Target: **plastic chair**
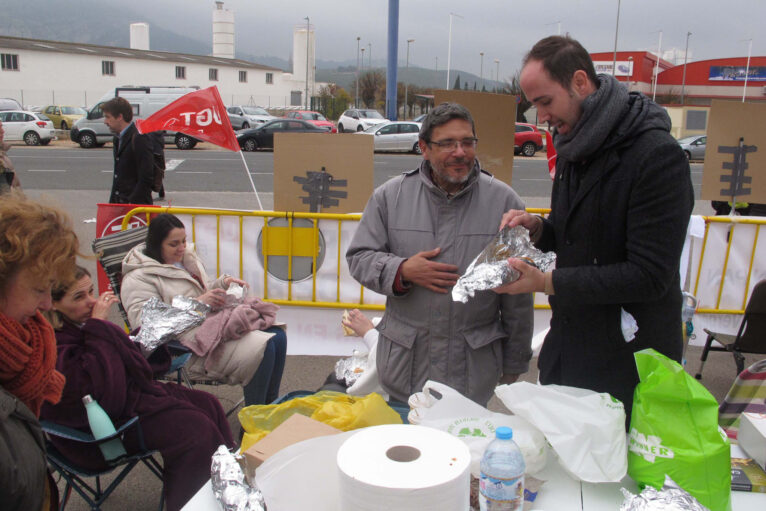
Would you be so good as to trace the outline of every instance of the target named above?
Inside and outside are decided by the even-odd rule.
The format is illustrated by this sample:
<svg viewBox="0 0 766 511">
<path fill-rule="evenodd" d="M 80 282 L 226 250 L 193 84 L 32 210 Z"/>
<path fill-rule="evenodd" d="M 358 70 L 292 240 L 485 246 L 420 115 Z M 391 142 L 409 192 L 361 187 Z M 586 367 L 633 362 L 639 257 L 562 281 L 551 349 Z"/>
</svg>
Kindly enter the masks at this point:
<svg viewBox="0 0 766 511">
<path fill-rule="evenodd" d="M 732 335 L 715 332 L 705 329 L 703 330 L 708 334 L 701 358 L 700 368 L 694 377 L 701 379 L 703 367 L 710 351 L 727 351 L 733 354 L 738 375 L 744 370 L 744 358 L 743 353 L 766 354 L 766 280 L 762 280 L 755 285 L 745 310 L 737 335 Z M 723 346 L 712 346 L 713 341 L 719 342 Z"/>
<path fill-rule="evenodd" d="M 90 434 L 45 420 L 40 421 L 43 430 L 48 436 L 46 443 L 46 457 L 53 470 L 59 473 L 66 482 L 65 490 L 58 511 L 64 510 L 73 489 L 85 500 L 92 510 L 99 510 L 104 501 L 108 498 L 137 464 L 141 461 L 156 476 L 163 482 L 160 498 L 159 511 L 163 509 L 164 497 L 163 467 L 154 456 L 157 452 L 146 448 L 138 416 L 134 417 L 120 427 L 113 435 L 97 440 Z M 54 436 L 81 443 L 85 446 L 101 444 L 115 438 L 122 438 L 125 433 L 134 428 L 137 434 L 140 448 L 138 453 L 122 457 L 110 462 L 103 470 L 93 470 L 79 466 L 64 456 L 49 439 Z M 117 476 L 106 488 L 102 488 L 101 477 L 119 469 Z M 95 478 L 95 485 L 88 484 L 85 478 Z"/>
</svg>

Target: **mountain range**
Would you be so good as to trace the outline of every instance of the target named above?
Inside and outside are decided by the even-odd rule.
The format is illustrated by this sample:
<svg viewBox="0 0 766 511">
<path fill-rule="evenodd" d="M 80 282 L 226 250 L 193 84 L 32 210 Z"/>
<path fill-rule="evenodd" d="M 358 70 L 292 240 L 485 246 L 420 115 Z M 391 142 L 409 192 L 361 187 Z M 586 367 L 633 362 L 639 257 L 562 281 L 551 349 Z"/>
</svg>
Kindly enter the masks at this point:
<svg viewBox="0 0 766 511">
<path fill-rule="evenodd" d="M 133 0 L 129 3 L 101 0 L 73 0 L 61 1 L 39 0 L 0 0 L 0 35 L 121 47 L 130 47 L 129 24 L 136 22 L 148 22 L 150 26 L 150 46 L 153 50 L 205 55 L 212 54 L 212 27 L 209 21 L 204 22 L 211 30 L 200 31 L 188 30 L 189 24 L 201 25 L 205 13 L 197 2 L 161 0 Z M 339 61 L 316 59 L 317 81 L 336 83 L 348 90 L 355 77 L 356 61 L 349 60 Z M 444 88 L 447 84 L 446 70 L 439 71 L 411 66 L 407 69 L 400 65 L 398 72 L 398 81 L 429 88 Z M 249 34 L 237 35 L 236 58 L 288 71 L 292 69 L 291 56 L 255 54 L 242 48 L 256 48 L 257 44 L 240 44 L 240 38 Z M 476 75 L 458 70 L 451 70 L 449 87 L 453 86 L 458 74 L 462 85 L 481 90 L 483 81 Z M 367 66 L 385 71 L 386 62 L 382 59 L 375 59 Z M 197 10 L 180 17 L 178 8 L 192 7 Z M 490 89 L 500 84 L 485 78 L 486 88 Z"/>
</svg>

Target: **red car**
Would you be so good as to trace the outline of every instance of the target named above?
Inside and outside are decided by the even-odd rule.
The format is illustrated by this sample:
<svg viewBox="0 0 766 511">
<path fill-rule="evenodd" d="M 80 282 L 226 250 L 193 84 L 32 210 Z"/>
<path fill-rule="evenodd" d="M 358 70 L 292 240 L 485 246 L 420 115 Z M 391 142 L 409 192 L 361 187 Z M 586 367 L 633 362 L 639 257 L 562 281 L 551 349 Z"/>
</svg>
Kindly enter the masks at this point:
<svg viewBox="0 0 766 511">
<path fill-rule="evenodd" d="M 333 122 L 326 119 L 321 113 L 314 111 L 297 110 L 289 112 L 284 116 L 287 118 L 304 120 L 313 124 L 319 127 L 330 128 L 331 133 L 337 133 L 337 129 Z"/>
<path fill-rule="evenodd" d="M 514 154 L 522 154 L 528 157 L 532 157 L 537 151 L 542 149 L 543 139 L 542 135 L 535 125 L 523 123 L 515 123 L 515 131 Z"/>
</svg>

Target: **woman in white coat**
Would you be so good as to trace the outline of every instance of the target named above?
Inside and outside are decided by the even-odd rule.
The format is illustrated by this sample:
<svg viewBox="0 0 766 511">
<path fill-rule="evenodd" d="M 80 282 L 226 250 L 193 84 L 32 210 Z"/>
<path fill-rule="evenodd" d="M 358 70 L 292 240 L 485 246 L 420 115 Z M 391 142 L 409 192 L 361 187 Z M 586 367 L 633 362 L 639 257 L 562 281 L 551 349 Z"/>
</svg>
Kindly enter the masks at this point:
<svg viewBox="0 0 766 511">
<path fill-rule="evenodd" d="M 141 325 L 141 315 L 143 304 L 152 297 L 156 297 L 166 303 L 171 303 L 174 296 L 181 295 L 194 298 L 216 309 L 224 304 L 227 289 L 233 282 L 245 286 L 246 282 L 228 275 L 223 275 L 216 279 L 209 279 L 201 260 L 197 256 L 191 244 L 187 245 L 184 224 L 172 214 L 160 214 L 152 220 L 149 226 L 146 242 L 136 246 L 127 254 L 122 263 L 123 278 L 121 286 L 121 299 L 128 314 L 131 327 L 135 328 Z M 253 330 L 238 339 L 221 343 L 206 356 L 192 355 L 188 369 L 192 377 L 211 379 L 234 385 L 242 385 L 246 405 L 271 403 L 279 396 L 279 388 L 285 363 L 287 339 L 283 328 L 272 326 L 264 331 Z M 181 335 L 181 344 L 192 344 L 197 327 Z"/>
</svg>

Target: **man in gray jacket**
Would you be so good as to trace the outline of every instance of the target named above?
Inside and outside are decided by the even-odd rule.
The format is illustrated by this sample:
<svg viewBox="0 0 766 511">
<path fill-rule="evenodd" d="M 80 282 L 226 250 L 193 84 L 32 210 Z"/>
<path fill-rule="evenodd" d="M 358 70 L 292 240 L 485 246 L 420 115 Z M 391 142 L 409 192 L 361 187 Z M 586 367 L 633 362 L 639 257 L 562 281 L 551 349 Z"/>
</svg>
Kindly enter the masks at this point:
<svg viewBox="0 0 766 511">
<path fill-rule="evenodd" d="M 473 119 L 467 109 L 455 103 L 444 103 L 434 108 L 424 121 L 418 138 L 424 159 L 419 168 L 392 179 L 374 191 L 346 255 L 352 276 L 366 287 L 387 296 L 386 312 L 378 327 L 377 366 L 382 386 L 393 398 L 405 401 L 429 379 L 444 383 L 484 406 L 499 383 L 511 383 L 527 370 L 531 352 L 533 302 L 531 294 L 499 295 L 491 291 L 480 291 L 465 304 L 452 301 L 450 290 L 475 256 L 486 246 L 496 233 L 504 210 L 525 208 L 523 202 L 509 186 L 482 170 L 475 154 L 477 139 Z"/>
</svg>

